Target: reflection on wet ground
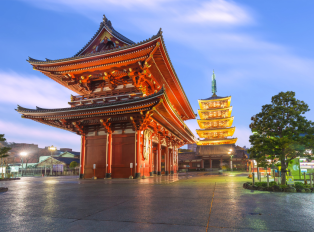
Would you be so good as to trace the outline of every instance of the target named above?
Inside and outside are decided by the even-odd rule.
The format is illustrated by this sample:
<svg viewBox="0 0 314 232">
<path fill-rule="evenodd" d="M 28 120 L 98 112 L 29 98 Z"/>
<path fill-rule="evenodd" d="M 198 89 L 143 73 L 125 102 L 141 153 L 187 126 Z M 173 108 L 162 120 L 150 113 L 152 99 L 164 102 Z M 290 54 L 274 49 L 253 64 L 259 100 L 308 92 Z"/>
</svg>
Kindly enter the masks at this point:
<svg viewBox="0 0 314 232">
<path fill-rule="evenodd" d="M 314 194 L 298 193 L 277 193 L 250 191 L 242 188 L 242 183 L 248 181 L 246 173 L 226 173 L 222 175 L 209 175 L 205 172 L 191 173 L 134 180 L 122 179 L 80 180 L 76 177 L 25 177 L 18 181 L 0 182 L 0 187 L 9 186 L 9 192 L 0 193 L 0 231 L 157 231 L 278 231 L 314 231 L 314 216 L 313 212 Z"/>
</svg>

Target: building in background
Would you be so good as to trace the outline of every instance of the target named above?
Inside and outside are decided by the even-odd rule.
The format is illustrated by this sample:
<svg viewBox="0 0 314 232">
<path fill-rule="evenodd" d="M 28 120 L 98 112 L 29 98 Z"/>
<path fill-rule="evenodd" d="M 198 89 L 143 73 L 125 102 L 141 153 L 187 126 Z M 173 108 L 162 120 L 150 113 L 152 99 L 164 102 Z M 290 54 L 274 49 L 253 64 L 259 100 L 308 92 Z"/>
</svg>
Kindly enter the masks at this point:
<svg viewBox="0 0 314 232">
<path fill-rule="evenodd" d="M 203 154 L 196 152 L 185 152 L 179 153 L 179 170 L 210 170 L 223 168 L 230 169 L 230 155 L 224 159 L 224 155 L 229 151 L 224 149 L 227 149 L 223 145 L 219 147 L 215 146 L 217 150 L 222 149 L 221 153 L 212 154 L 213 150 L 208 150 L 208 153 Z M 233 146 L 234 151 L 232 159 L 232 165 L 233 170 L 248 170 L 249 166 L 249 162 L 247 154 L 245 149 L 239 146 Z M 199 151 L 199 148 L 204 146 L 198 146 L 196 151 Z"/>
<path fill-rule="evenodd" d="M 165 45 L 161 29 L 157 34 L 146 40 L 139 43 L 135 43 L 119 33 L 114 29 L 111 22 L 104 16 L 99 29 L 92 38 L 76 55 L 65 59 L 41 61 L 29 58 L 28 62 L 32 65 L 33 69 L 41 72 L 53 80 L 79 95 L 71 97 L 70 108 L 50 109 L 43 108 L 29 109 L 18 106 L 17 111 L 25 118 L 81 135 L 81 178 L 92 178 L 94 174 L 93 165 L 96 164 L 96 178 L 128 178 L 131 174 L 137 178 L 143 175 L 148 176 L 154 173 L 160 175 L 174 173 L 178 168 L 177 159 L 178 148 L 189 143 L 195 143 L 195 139 L 193 134 L 186 125 L 184 121 L 196 117 L 182 87 L 172 64 Z"/>
<path fill-rule="evenodd" d="M 192 152 L 196 152 L 197 146 L 197 144 L 195 143 L 191 144 L 186 145 L 188 146 L 188 150 L 191 150 Z"/>
</svg>

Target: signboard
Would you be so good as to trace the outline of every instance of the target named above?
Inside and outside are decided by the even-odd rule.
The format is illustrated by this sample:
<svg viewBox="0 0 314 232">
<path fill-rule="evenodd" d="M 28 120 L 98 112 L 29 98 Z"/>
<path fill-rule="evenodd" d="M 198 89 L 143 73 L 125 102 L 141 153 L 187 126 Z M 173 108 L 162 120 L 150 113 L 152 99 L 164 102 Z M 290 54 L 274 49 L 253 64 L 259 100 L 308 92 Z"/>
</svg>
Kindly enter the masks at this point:
<svg viewBox="0 0 314 232">
<path fill-rule="evenodd" d="M 130 163 L 130 168 L 133 168 L 133 163 Z"/>
<path fill-rule="evenodd" d="M 287 176 L 287 184 L 290 185 L 294 185 L 294 180 L 293 176 Z"/>
<path fill-rule="evenodd" d="M 301 173 L 307 173 L 307 169 L 301 169 Z"/>
<path fill-rule="evenodd" d="M 93 164 L 93 169 L 96 169 L 96 164 Z"/>
<path fill-rule="evenodd" d="M 197 167 L 199 168 L 200 166 L 198 163 Z"/>
</svg>

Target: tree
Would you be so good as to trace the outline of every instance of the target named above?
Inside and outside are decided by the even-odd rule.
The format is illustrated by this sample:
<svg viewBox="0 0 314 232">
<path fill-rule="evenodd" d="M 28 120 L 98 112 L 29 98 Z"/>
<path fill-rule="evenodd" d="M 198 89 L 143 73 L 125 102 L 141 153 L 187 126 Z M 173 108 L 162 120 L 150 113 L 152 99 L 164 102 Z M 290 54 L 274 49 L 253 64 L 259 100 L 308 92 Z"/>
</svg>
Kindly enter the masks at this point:
<svg viewBox="0 0 314 232">
<path fill-rule="evenodd" d="M 8 152 L 12 149 L 9 147 L 7 147 L 3 144 L 6 144 L 6 139 L 4 138 L 4 134 L 0 134 L 0 143 L 1 141 L 0 148 L 0 152 L 1 164 L 1 168 L 2 172 L 1 170 L 2 177 L 3 179 L 3 158 L 5 158 L 9 156 Z"/>
<path fill-rule="evenodd" d="M 79 165 L 76 161 L 72 161 L 69 166 L 72 170 L 73 169 Z"/>
<path fill-rule="evenodd" d="M 249 125 L 253 133 L 250 137 L 250 142 L 252 146 L 248 151 L 250 154 L 250 158 L 256 159 L 260 166 L 264 166 L 267 164 L 267 160 L 279 160 L 281 163 L 281 183 L 286 184 L 286 177 L 287 167 L 290 161 L 298 156 L 306 157 L 312 159 L 314 144 L 314 123 L 303 116 L 309 109 L 306 103 L 295 98 L 295 93 L 291 91 L 281 92 L 277 95 L 273 96 L 270 104 L 262 106 L 262 111 L 256 115 L 252 117 L 252 123 Z"/>
</svg>

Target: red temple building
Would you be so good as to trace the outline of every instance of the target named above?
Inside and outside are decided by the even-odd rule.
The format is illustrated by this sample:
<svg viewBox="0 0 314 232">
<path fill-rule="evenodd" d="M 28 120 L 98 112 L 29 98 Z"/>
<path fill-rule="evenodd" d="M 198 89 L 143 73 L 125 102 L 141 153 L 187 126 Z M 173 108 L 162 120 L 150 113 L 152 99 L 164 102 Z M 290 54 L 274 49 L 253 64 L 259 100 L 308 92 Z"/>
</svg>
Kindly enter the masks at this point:
<svg viewBox="0 0 314 232">
<path fill-rule="evenodd" d="M 41 108 L 29 109 L 18 106 L 17 110 L 24 117 L 48 125 L 73 132 L 81 136 L 81 158 L 80 178 L 90 178 L 94 177 L 93 165 L 96 164 L 95 177 L 100 178 L 127 178 L 131 175 L 137 178 L 143 175 L 147 176 L 176 173 L 178 169 L 178 148 L 189 143 L 195 143 L 195 137 L 183 121 L 190 119 L 195 119 L 195 115 L 173 67 L 166 49 L 161 30 L 154 36 L 142 42 L 135 43 L 117 32 L 112 26 L 111 22 L 104 16 L 99 29 L 92 38 L 75 56 L 63 59 L 42 61 L 29 58 L 28 62 L 32 65 L 34 70 L 39 71 L 60 84 L 76 93 L 76 96 L 71 96 L 70 107 L 53 109 Z M 132 163 L 134 168 L 130 168 Z"/>
</svg>

